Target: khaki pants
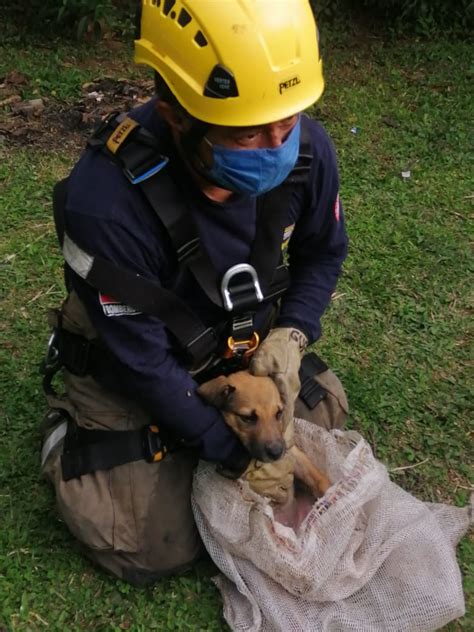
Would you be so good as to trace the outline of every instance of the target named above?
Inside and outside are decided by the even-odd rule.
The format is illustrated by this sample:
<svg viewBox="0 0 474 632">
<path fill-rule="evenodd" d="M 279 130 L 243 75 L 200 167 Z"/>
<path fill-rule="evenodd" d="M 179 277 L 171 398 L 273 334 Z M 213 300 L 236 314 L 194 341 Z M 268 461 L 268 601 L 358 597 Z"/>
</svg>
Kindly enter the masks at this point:
<svg viewBox="0 0 474 632">
<path fill-rule="evenodd" d="M 119 466 L 107 471 L 99 471 L 66 482 L 62 480 L 60 457 L 64 443 L 60 441 L 50 453 L 42 471 L 54 486 L 59 512 L 73 535 L 82 543 L 85 554 L 98 564 L 122 579 L 136 585 L 152 583 L 160 577 L 185 570 L 204 552 L 193 518 L 190 500 L 193 472 L 198 460 L 197 454 L 190 450 L 182 450 L 168 455 L 158 464 L 139 461 Z M 91 376 L 77 377 L 65 371 L 64 377 L 66 392 L 63 398 L 50 398 L 49 406 L 66 410 L 78 425 L 91 429 L 132 430 L 160 420 L 150 420 L 139 406 L 104 389 Z M 348 411 L 346 398 L 341 383 L 329 369 L 315 378 L 328 392 L 328 396 L 311 411 L 299 399 L 294 414 L 328 429 L 343 427 Z M 95 333 L 80 302 L 73 292 L 63 310 L 63 325 L 71 331 L 94 339 Z"/>
</svg>

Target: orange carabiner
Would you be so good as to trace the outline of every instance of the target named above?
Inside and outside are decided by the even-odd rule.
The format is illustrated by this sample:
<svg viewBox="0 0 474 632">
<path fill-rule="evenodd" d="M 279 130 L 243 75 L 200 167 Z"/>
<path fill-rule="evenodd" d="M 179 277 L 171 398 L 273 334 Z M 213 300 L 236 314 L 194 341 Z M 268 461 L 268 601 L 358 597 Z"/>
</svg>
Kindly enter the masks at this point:
<svg viewBox="0 0 474 632">
<path fill-rule="evenodd" d="M 247 357 L 253 354 L 258 347 L 260 339 L 258 334 L 255 331 L 250 339 L 238 340 L 236 341 L 231 335 L 227 341 L 227 348 L 224 353 L 224 358 L 229 359 L 236 355 L 242 355 L 243 357 Z"/>
</svg>

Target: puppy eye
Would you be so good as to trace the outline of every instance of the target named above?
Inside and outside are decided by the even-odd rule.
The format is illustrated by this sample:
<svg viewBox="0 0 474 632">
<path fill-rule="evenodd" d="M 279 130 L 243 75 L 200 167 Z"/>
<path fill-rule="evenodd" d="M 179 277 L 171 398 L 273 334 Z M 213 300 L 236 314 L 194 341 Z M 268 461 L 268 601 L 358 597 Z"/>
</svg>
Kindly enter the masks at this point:
<svg viewBox="0 0 474 632">
<path fill-rule="evenodd" d="M 240 418 L 243 423 L 248 424 L 254 424 L 258 421 L 258 417 L 256 413 L 254 411 L 252 414 L 248 415 L 239 415 Z"/>
<path fill-rule="evenodd" d="M 283 409 L 278 409 L 277 414 L 276 412 L 276 417 L 279 421 L 282 417 L 283 411 Z"/>
</svg>

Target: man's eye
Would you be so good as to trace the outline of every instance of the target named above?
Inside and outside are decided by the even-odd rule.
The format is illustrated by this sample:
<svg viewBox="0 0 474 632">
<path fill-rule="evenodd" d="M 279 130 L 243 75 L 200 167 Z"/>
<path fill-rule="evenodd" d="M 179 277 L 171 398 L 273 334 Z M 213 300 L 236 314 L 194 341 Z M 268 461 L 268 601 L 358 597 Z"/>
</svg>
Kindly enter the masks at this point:
<svg viewBox="0 0 474 632">
<path fill-rule="evenodd" d="M 239 415 L 240 418 L 243 423 L 248 424 L 254 424 L 258 421 L 258 417 L 256 413 L 252 413 L 251 415 Z"/>
<path fill-rule="evenodd" d="M 245 144 L 256 140 L 258 137 L 260 133 L 260 132 L 256 130 L 254 131 L 249 131 L 242 134 L 240 134 L 234 138 L 235 142 L 242 144 Z"/>
<path fill-rule="evenodd" d="M 276 417 L 278 420 L 281 419 L 283 412 L 283 410 L 281 409 L 279 409 L 276 414 Z"/>
</svg>

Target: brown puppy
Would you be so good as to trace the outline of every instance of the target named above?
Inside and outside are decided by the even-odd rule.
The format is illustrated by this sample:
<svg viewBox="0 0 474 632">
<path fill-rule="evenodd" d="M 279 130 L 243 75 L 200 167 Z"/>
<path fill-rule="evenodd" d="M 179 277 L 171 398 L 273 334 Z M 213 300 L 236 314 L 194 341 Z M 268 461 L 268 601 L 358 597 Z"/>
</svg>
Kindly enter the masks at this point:
<svg viewBox="0 0 474 632">
<path fill-rule="evenodd" d="M 281 420 L 283 407 L 277 387 L 270 377 L 255 377 L 244 370 L 225 377 L 220 376 L 200 386 L 198 392 L 203 398 L 221 410 L 225 420 L 242 442 L 253 458 L 265 462 L 275 461 L 282 457 L 287 449 L 283 435 Z M 328 478 L 312 464 L 308 457 L 294 445 L 288 448 L 294 462 L 294 476 L 307 486 L 315 497 L 323 496 L 331 484 Z"/>
</svg>

